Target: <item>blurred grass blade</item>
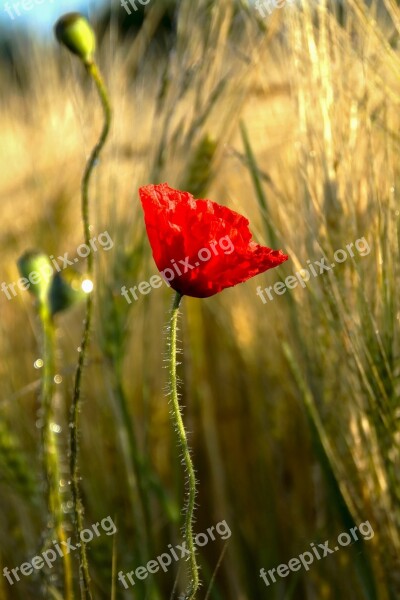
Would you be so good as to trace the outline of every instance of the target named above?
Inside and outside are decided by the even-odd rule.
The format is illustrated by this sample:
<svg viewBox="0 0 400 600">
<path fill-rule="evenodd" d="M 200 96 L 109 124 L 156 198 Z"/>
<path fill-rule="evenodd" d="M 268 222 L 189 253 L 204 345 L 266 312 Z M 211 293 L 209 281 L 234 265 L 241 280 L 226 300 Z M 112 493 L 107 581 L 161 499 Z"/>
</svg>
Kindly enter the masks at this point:
<svg viewBox="0 0 400 600">
<path fill-rule="evenodd" d="M 267 198 L 264 191 L 258 166 L 251 146 L 246 127 L 242 120 L 240 123 L 240 129 L 248 166 L 255 191 L 257 200 L 260 208 L 265 228 L 268 241 L 273 248 L 278 248 L 280 244 L 276 235 L 271 221 Z"/>
<path fill-rule="evenodd" d="M 333 456 L 331 448 L 315 406 L 311 391 L 303 377 L 299 366 L 288 344 L 284 342 L 282 348 L 295 381 L 304 403 L 310 427 L 312 442 L 331 494 L 331 503 L 338 511 L 344 526 L 348 530 L 357 526 L 335 473 Z M 353 554 L 355 563 L 366 600 L 378 600 L 374 574 L 364 544 L 363 540 L 358 540 L 356 549 Z"/>
</svg>

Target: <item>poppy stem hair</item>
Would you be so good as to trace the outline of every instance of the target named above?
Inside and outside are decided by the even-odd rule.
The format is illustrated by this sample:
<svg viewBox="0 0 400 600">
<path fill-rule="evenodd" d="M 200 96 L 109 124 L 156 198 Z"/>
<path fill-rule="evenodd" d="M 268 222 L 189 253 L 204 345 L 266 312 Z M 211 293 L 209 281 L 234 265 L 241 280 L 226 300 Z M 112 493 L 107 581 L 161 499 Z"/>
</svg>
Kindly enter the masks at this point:
<svg viewBox="0 0 400 600">
<path fill-rule="evenodd" d="M 89 205 L 89 186 L 92 174 L 108 136 L 111 123 L 111 107 L 108 94 L 100 72 L 94 58 L 96 42 L 94 33 L 89 23 L 78 13 L 72 13 L 62 16 L 57 23 L 55 29 L 57 40 L 80 58 L 88 74 L 94 83 L 102 105 L 104 116 L 104 124 L 98 141 L 92 151 L 85 168 L 81 185 L 81 207 L 85 244 L 89 245 L 91 232 L 90 228 Z M 78 458 L 79 415 L 81 392 L 81 385 L 87 349 L 89 344 L 93 307 L 92 294 L 88 293 L 86 304 L 86 313 L 74 383 L 74 387 L 70 418 L 70 467 L 72 496 L 75 531 L 76 537 L 80 539 L 79 556 L 79 562 L 81 577 L 81 598 L 91 600 L 90 579 L 85 542 L 80 535 L 83 529 L 83 506 L 81 494 Z M 93 282 L 93 254 L 89 253 L 87 260 L 87 278 Z"/>
<path fill-rule="evenodd" d="M 184 510 L 184 536 L 187 547 L 190 553 L 189 560 L 189 587 L 184 596 L 185 600 L 194 600 L 199 586 L 199 569 L 196 558 L 196 553 L 193 536 L 193 523 L 196 493 L 196 478 L 180 407 L 177 382 L 177 325 L 180 303 L 183 296 L 178 292 L 176 292 L 171 312 L 170 320 L 168 352 L 169 350 L 169 378 L 172 407 L 171 414 L 175 427 L 187 472 L 187 501 Z"/>
</svg>

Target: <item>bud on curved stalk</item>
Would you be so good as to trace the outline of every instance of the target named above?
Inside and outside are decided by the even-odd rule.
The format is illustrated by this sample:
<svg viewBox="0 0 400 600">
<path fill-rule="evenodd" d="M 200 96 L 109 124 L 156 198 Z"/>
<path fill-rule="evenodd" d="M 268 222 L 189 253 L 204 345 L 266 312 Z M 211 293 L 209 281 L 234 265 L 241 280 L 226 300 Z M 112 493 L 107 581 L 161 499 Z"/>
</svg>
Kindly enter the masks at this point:
<svg viewBox="0 0 400 600">
<path fill-rule="evenodd" d="M 55 34 L 59 42 L 63 44 L 81 59 L 89 76 L 95 84 L 101 103 L 104 115 L 103 128 L 97 143 L 91 153 L 84 170 L 81 186 L 81 205 L 85 244 L 90 247 L 90 237 L 91 231 L 89 209 L 89 192 L 91 177 L 107 139 L 110 129 L 112 112 L 108 93 L 99 69 L 94 59 L 96 43 L 95 35 L 90 25 L 84 17 L 78 13 L 70 13 L 61 17 L 55 26 Z M 83 508 L 78 460 L 79 411 L 80 407 L 82 378 L 86 355 L 90 339 L 90 333 L 93 310 L 93 300 L 90 292 L 93 286 L 93 257 L 91 252 L 87 258 L 87 285 L 81 287 L 86 293 L 86 311 L 83 331 L 75 377 L 73 397 L 71 405 L 70 454 L 70 463 L 71 485 L 75 531 L 76 537 L 82 540 L 79 549 L 79 557 L 81 593 L 82 598 L 91 600 L 90 577 L 87 557 L 86 546 L 80 534 L 83 530 Z"/>
<path fill-rule="evenodd" d="M 93 58 L 96 47 L 96 39 L 95 34 L 91 26 L 84 16 L 79 13 L 69 13 L 60 17 L 55 26 L 55 34 L 58 41 L 69 49 L 74 54 L 78 56 L 83 61 L 86 66 L 93 62 Z"/>
<path fill-rule="evenodd" d="M 30 291 L 37 298 L 38 312 L 42 329 L 42 342 L 43 368 L 41 380 L 41 409 L 43 417 L 42 438 L 42 451 L 44 478 L 46 485 L 47 506 L 49 517 L 45 532 L 43 549 L 47 548 L 49 541 L 56 535 L 58 542 L 65 546 L 67 538 L 64 522 L 64 515 L 62 505 L 62 499 L 59 485 L 61 460 L 58 443 L 54 427 L 54 384 L 56 372 L 56 352 L 54 314 L 51 304 L 51 295 L 54 282 L 53 267 L 48 256 L 38 251 L 27 251 L 19 259 L 17 264 L 21 275 L 31 282 Z M 73 600 L 74 596 L 71 557 L 63 548 L 64 584 L 64 600 Z"/>
</svg>

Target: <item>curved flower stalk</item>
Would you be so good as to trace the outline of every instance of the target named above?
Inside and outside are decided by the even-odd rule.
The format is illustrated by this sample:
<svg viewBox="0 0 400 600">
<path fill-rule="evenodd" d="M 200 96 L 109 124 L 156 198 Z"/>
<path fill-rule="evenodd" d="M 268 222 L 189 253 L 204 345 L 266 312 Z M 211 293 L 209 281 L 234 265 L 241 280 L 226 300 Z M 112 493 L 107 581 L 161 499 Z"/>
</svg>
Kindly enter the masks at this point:
<svg viewBox="0 0 400 600">
<path fill-rule="evenodd" d="M 189 559 L 190 566 L 189 570 L 190 580 L 190 585 L 188 591 L 186 592 L 185 599 L 190 600 L 194 599 L 199 586 L 199 568 L 197 563 L 195 546 L 193 536 L 193 527 L 196 493 L 196 477 L 180 407 L 177 380 L 177 327 L 179 308 L 182 299 L 182 295 L 178 292 L 176 292 L 171 312 L 170 320 L 168 345 L 169 355 L 168 359 L 169 367 L 169 384 L 172 408 L 171 413 L 183 458 L 187 472 L 187 498 L 186 505 L 184 509 L 184 533 L 186 544 L 190 554 Z"/>
<path fill-rule="evenodd" d="M 189 552 L 188 565 L 189 585 L 184 595 L 184 600 L 195 600 L 200 584 L 193 530 L 196 490 L 196 478 L 179 402 L 177 383 L 177 323 L 180 303 L 184 295 L 200 298 L 210 297 L 226 288 L 234 286 L 279 265 L 289 258 L 284 253 L 260 245 L 253 241 L 247 218 L 211 200 L 197 200 L 188 192 L 176 190 L 165 184 L 143 186 L 139 191 L 144 214 L 146 228 L 154 259 L 158 269 L 176 294 L 171 313 L 169 327 L 169 378 L 172 406 L 171 415 L 187 472 L 187 500 L 184 510 L 184 537 Z"/>
<path fill-rule="evenodd" d="M 104 122 L 101 134 L 97 143 L 93 149 L 86 165 L 81 186 L 81 206 L 85 243 L 89 246 L 90 239 L 89 186 L 92 174 L 108 136 L 111 123 L 111 107 L 107 91 L 100 72 L 94 58 L 96 43 L 95 35 L 90 25 L 84 17 L 78 13 L 70 13 L 60 18 L 55 27 L 55 33 L 59 42 L 80 58 L 88 74 L 94 82 L 102 105 L 104 116 Z M 93 308 L 93 300 L 92 295 L 88 294 L 86 304 L 86 312 L 75 378 L 73 397 L 71 408 L 70 439 L 70 467 L 75 529 L 76 537 L 81 539 L 81 533 L 83 529 L 83 505 L 81 496 L 78 455 L 79 412 L 80 406 L 82 377 L 86 355 L 89 343 Z M 90 583 L 90 577 L 85 543 L 83 539 L 80 543 L 79 557 L 81 577 L 81 592 L 83 598 L 91 598 Z M 87 259 L 87 273 L 88 279 L 93 281 L 93 256 L 90 252 Z"/>
</svg>

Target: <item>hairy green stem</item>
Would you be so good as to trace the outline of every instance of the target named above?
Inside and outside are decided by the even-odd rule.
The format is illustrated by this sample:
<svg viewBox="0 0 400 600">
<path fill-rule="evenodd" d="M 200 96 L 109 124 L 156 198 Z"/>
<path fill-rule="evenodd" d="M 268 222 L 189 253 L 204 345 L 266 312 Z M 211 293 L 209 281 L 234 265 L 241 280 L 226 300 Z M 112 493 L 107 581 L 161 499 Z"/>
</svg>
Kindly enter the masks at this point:
<svg viewBox="0 0 400 600">
<path fill-rule="evenodd" d="M 184 461 L 187 471 L 187 501 L 184 511 L 185 518 L 184 527 L 184 535 L 186 544 L 190 554 L 189 559 L 189 587 L 185 594 L 185 600 L 194 600 L 199 586 L 199 568 L 197 564 L 195 547 L 193 537 L 193 522 L 195 506 L 196 490 L 196 478 L 180 407 L 177 382 L 177 324 L 180 304 L 182 297 L 177 291 L 174 300 L 170 318 L 169 343 L 169 365 L 170 389 L 172 404 L 172 415 Z"/>
<path fill-rule="evenodd" d="M 63 518 L 62 502 L 59 485 L 60 479 L 60 459 L 56 434 L 54 428 L 54 412 L 53 408 L 55 365 L 55 329 L 47 298 L 40 298 L 39 312 L 43 333 L 43 352 L 44 366 L 42 384 L 41 398 L 43 417 L 42 446 L 44 469 L 46 480 L 48 509 L 52 519 L 52 528 L 55 532 L 59 541 L 63 547 L 66 545 L 61 542 L 66 542 L 67 538 L 64 527 Z M 64 577 L 64 596 L 66 600 L 73 600 L 73 583 L 71 561 L 70 555 L 65 551 L 63 555 Z"/>
<path fill-rule="evenodd" d="M 71 408 L 70 453 L 70 469 L 72 485 L 72 495 L 76 538 L 80 538 L 79 558 L 80 572 L 81 596 L 83 600 L 92 598 L 90 588 L 90 579 L 86 549 L 86 545 L 81 538 L 81 533 L 83 529 L 83 506 L 81 495 L 79 472 L 78 454 L 79 413 L 80 405 L 82 376 L 89 340 L 93 309 L 93 301 L 92 296 L 89 292 L 86 303 L 86 312 L 83 332 L 75 378 L 73 397 Z M 99 139 L 90 156 L 82 179 L 81 192 L 82 201 L 81 205 L 85 242 L 90 248 L 89 189 L 90 179 L 101 152 L 106 142 L 110 128 L 111 120 L 111 108 L 107 92 L 97 65 L 93 62 L 89 62 L 85 66 L 88 73 L 95 83 L 101 102 L 104 114 L 104 125 Z M 89 279 L 93 280 L 93 256 L 90 252 L 87 259 L 87 274 Z"/>
</svg>

